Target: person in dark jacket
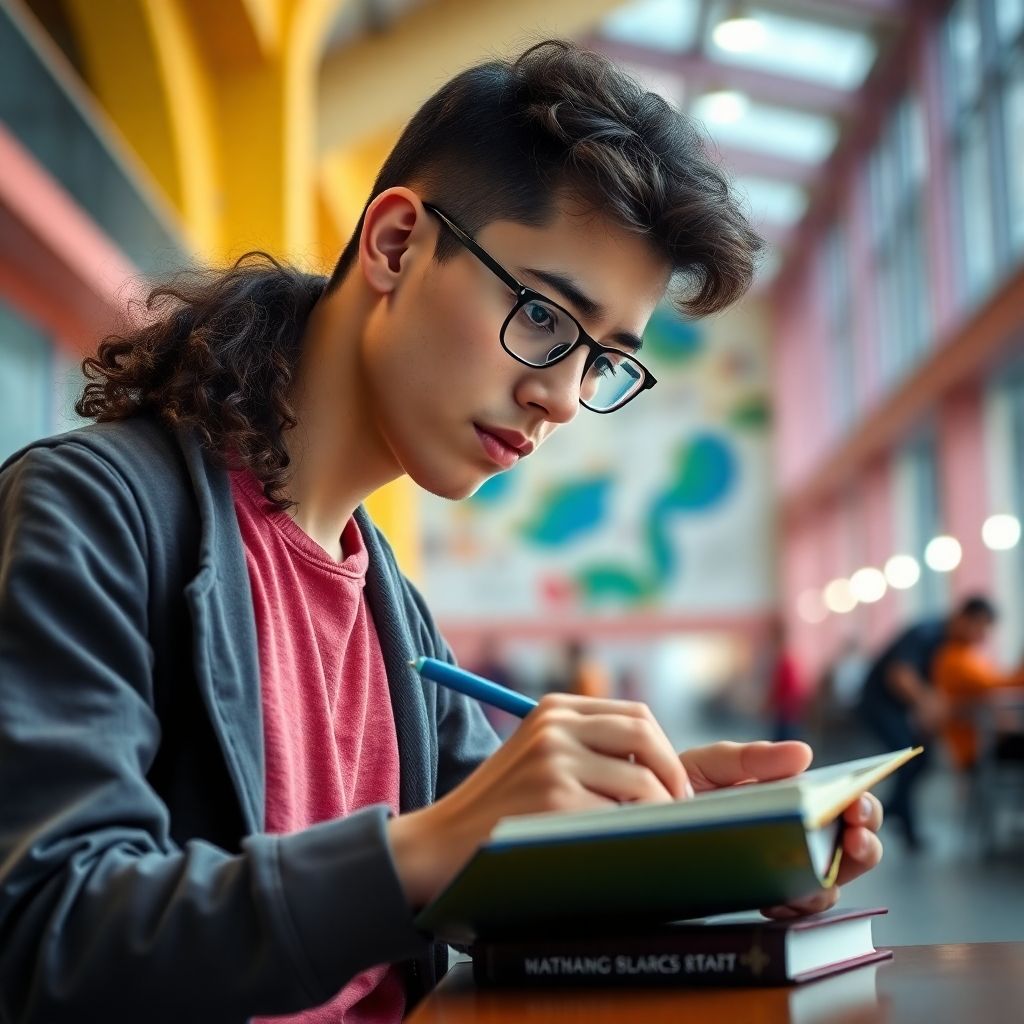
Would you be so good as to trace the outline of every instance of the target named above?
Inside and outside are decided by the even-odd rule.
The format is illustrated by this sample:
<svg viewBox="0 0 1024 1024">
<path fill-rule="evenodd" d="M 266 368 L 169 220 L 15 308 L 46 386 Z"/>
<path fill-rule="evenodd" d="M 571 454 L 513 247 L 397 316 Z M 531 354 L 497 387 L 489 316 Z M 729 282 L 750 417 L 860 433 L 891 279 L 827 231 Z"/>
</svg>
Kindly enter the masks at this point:
<svg viewBox="0 0 1024 1024">
<path fill-rule="evenodd" d="M 937 655 L 948 641 L 972 645 L 984 641 L 996 618 L 996 610 L 988 599 L 980 595 L 966 598 L 952 615 L 928 619 L 911 625 L 894 638 L 875 660 L 866 677 L 861 696 L 860 709 L 865 722 L 888 749 L 921 745 L 924 751 L 894 776 L 885 806 L 888 817 L 901 830 L 908 850 L 921 850 L 923 842 L 914 803 L 915 788 L 932 759 L 932 741 L 940 736 L 949 712 L 949 701 L 935 685 L 934 666 Z"/>
<path fill-rule="evenodd" d="M 330 279 L 301 273 L 260 254 L 153 290 L 144 319 L 105 339 L 84 367 L 89 380 L 77 410 L 96 424 L 28 446 L 0 470 L 0 1019 L 9 1022 L 238 1022 L 270 1016 L 309 1021 L 396 1021 L 445 968 L 446 949 L 415 928 L 415 911 L 439 894 L 503 815 L 685 798 L 690 792 L 801 772 L 812 755 L 801 743 L 716 744 L 677 755 L 645 705 L 571 695 L 548 695 L 502 746 L 473 701 L 420 681 L 408 664 L 419 653 L 451 660 L 451 651 L 361 504 L 371 492 L 404 474 L 432 493 L 461 499 L 532 452 L 583 407 L 603 414 L 622 408 L 656 383 L 636 356 L 645 324 L 670 283 L 679 309 L 700 316 L 728 306 L 749 284 L 760 244 L 691 123 L 594 54 L 551 41 L 456 75 L 413 117 L 381 171 L 357 228 Z M 846 810 L 842 883 L 878 863 L 880 806 L 869 798 Z M 832 905 L 835 888 L 769 913 L 805 913 Z"/>
</svg>

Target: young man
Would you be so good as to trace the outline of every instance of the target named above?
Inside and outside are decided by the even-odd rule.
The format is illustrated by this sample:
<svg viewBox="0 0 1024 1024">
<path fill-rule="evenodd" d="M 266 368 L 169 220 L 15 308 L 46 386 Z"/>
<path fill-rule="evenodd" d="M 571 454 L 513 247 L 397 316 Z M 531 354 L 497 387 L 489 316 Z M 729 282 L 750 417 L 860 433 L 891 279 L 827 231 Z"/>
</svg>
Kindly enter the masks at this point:
<svg viewBox="0 0 1024 1024">
<path fill-rule="evenodd" d="M 717 744 L 677 756 L 644 705 L 566 695 L 547 698 L 501 748 L 474 702 L 419 681 L 407 664 L 417 654 L 451 657 L 429 614 L 359 503 L 402 472 L 433 493 L 460 499 L 531 452 L 584 405 L 603 413 L 619 408 L 655 383 L 635 356 L 646 321 L 670 282 L 681 282 L 680 308 L 699 315 L 727 306 L 749 283 L 758 244 L 689 123 L 595 55 L 551 41 L 510 62 L 486 63 L 451 80 L 414 117 L 382 170 L 354 237 L 330 282 L 258 260 L 152 293 L 149 321 L 100 345 L 79 410 L 100 423 L 38 444 L 7 461 L 0 483 L 0 1017 L 12 1021 L 231 1021 L 291 1013 L 309 1021 L 394 1021 L 444 967 L 446 953 L 413 927 L 414 912 L 441 890 L 502 815 L 684 797 L 690 792 L 804 770 L 811 756 L 804 744 Z M 842 882 L 879 861 L 879 804 L 869 798 L 848 810 Z M 772 913 L 797 914 L 830 905 L 833 890 Z"/>
</svg>

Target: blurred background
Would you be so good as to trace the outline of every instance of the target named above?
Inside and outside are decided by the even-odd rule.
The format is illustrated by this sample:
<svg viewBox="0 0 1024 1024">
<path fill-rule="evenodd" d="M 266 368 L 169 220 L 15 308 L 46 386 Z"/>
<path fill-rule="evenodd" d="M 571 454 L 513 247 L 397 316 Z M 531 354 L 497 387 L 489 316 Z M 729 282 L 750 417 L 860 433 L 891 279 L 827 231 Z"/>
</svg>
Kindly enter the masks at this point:
<svg viewBox="0 0 1024 1024">
<path fill-rule="evenodd" d="M 463 504 L 438 501 L 401 481 L 372 497 L 371 506 L 463 661 L 536 695 L 552 687 L 648 700 L 679 747 L 720 738 L 799 736 L 813 741 L 821 763 L 882 749 L 857 716 L 859 693 L 873 658 L 906 625 L 948 615 L 967 594 L 986 594 L 1001 612 L 984 656 L 1008 672 L 1024 655 L 1024 0 L 639 0 L 0 0 L 0 458 L 35 437 L 74 427 L 81 363 L 121 309 L 161 277 L 191 263 L 223 264 L 257 246 L 310 270 L 328 272 L 356 223 L 378 168 L 408 116 L 446 79 L 465 66 L 549 36 L 572 37 L 608 54 L 652 90 L 702 122 L 712 146 L 742 192 L 771 250 L 752 292 L 729 313 L 689 323 L 659 310 L 644 341 L 660 387 L 615 418 L 581 414 L 570 432 L 556 434 L 541 457 L 496 478 Z M 899 908 L 879 929 L 889 942 L 1024 937 L 1006 908 L 1023 895 L 1024 771 L 981 825 L 969 817 L 978 777 L 959 770 L 936 738 L 936 758 L 921 793 L 927 843 L 915 854 L 892 842 L 892 864 L 857 895 Z M 937 885 L 948 898 L 923 913 Z"/>
</svg>

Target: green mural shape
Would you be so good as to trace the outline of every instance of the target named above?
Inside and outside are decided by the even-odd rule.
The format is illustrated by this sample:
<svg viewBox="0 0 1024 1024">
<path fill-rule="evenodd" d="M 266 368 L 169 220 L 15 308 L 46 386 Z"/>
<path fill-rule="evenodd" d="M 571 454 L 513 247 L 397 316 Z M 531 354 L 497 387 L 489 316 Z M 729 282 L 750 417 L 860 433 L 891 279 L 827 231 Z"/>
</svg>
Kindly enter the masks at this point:
<svg viewBox="0 0 1024 1024">
<path fill-rule="evenodd" d="M 669 533 L 670 522 L 677 517 L 709 510 L 724 500 L 734 488 L 738 472 L 736 453 L 726 439 L 715 434 L 703 433 L 695 436 L 680 446 L 674 461 L 674 474 L 667 487 L 655 499 L 648 510 L 644 531 L 647 567 L 642 572 L 616 564 L 599 563 L 583 567 L 574 578 L 586 604 L 592 604 L 614 597 L 629 605 L 636 605 L 652 599 L 678 569 L 679 555 L 672 543 Z"/>
<path fill-rule="evenodd" d="M 697 324 L 683 320 L 669 307 L 660 304 L 655 310 L 644 332 L 644 358 L 650 357 L 656 364 L 673 366 L 688 362 L 702 351 L 704 344 L 703 330 Z"/>
<path fill-rule="evenodd" d="M 767 396 L 749 396 L 736 404 L 728 415 L 728 423 L 737 429 L 762 431 L 767 429 L 770 425 L 772 417 L 772 412 Z"/>
<path fill-rule="evenodd" d="M 610 599 L 633 605 L 645 602 L 653 596 L 657 589 L 652 580 L 640 573 L 634 572 L 625 567 L 611 564 L 594 564 L 582 570 L 576 577 L 576 583 L 588 604 L 593 604 Z"/>
</svg>

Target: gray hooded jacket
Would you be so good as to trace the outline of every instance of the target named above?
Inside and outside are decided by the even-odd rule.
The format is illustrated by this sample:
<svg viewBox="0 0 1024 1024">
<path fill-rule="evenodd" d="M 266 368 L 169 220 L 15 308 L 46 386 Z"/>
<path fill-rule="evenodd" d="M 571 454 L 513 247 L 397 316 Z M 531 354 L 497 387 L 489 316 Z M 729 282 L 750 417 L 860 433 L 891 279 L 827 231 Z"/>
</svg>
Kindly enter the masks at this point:
<svg viewBox="0 0 1024 1024">
<path fill-rule="evenodd" d="M 389 853 L 383 805 L 282 837 L 264 834 L 264 762 L 258 658 L 250 589 L 227 473 L 215 466 L 191 435 L 171 433 L 147 415 L 125 421 L 95 425 L 37 442 L 8 459 L 0 472 L 0 1020 L 15 1022 L 242 1022 L 253 1016 L 294 1012 L 326 1001 L 360 970 L 380 962 L 408 961 L 411 999 L 433 983 L 445 960 L 415 928 Z M 407 663 L 417 654 L 452 657 L 418 594 L 401 573 L 386 542 L 361 508 L 356 516 L 370 554 L 365 593 L 381 641 L 401 757 L 401 811 L 422 807 L 460 783 L 499 743 L 476 704 L 446 690 L 424 686 Z"/>
</svg>

